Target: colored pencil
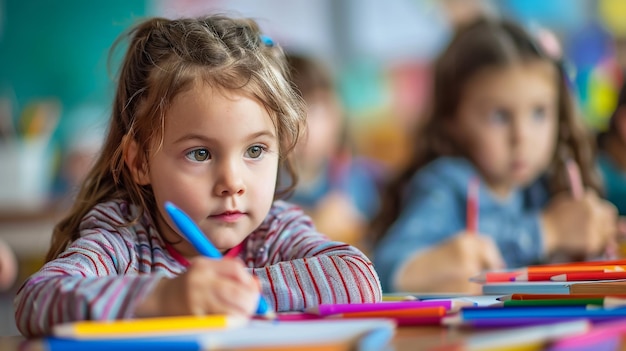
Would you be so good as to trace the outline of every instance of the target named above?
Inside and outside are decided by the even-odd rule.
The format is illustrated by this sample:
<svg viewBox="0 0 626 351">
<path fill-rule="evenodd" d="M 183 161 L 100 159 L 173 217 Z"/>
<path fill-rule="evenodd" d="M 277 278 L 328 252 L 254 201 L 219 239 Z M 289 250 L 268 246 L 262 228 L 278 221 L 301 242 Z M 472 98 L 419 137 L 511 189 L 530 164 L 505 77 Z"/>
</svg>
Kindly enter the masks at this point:
<svg viewBox="0 0 626 351">
<path fill-rule="evenodd" d="M 470 278 L 470 281 L 478 283 L 510 282 L 514 281 L 517 276 L 524 274 L 525 270 L 517 269 L 519 270 L 507 271 L 492 271 L 484 272 L 476 276 Z"/>
<path fill-rule="evenodd" d="M 470 278 L 470 281 L 478 283 L 513 282 L 514 281 L 549 281 L 552 276 L 562 274 L 573 272 L 577 273 L 588 272 L 626 272 L 625 265 L 584 265 L 567 264 L 563 265 L 544 265 L 530 266 L 513 270 L 499 271 L 490 271 L 484 272 L 476 276 Z"/>
<path fill-rule="evenodd" d="M 571 195 L 576 199 L 580 199 L 584 194 L 584 184 L 583 184 L 579 166 L 578 165 L 575 160 L 570 158 L 566 162 L 566 169 L 570 187 Z"/>
<path fill-rule="evenodd" d="M 539 265 L 534 266 L 545 266 L 543 267 L 550 266 L 626 266 L 626 259 L 606 259 L 608 260 L 585 261 L 574 262 L 562 263 L 551 264 Z"/>
<path fill-rule="evenodd" d="M 578 305 L 584 306 L 589 305 L 596 305 L 606 307 L 617 307 L 626 306 L 626 299 L 606 297 L 601 297 L 597 298 L 581 298 L 559 299 L 546 299 L 524 300 L 512 300 L 504 301 L 502 305 L 506 307 L 517 306 L 555 306 Z"/>
<path fill-rule="evenodd" d="M 440 326 L 443 317 L 394 317 L 393 320 L 397 326 Z"/>
<path fill-rule="evenodd" d="M 552 351 L 563 350 L 579 350 L 583 349 L 596 350 L 617 350 L 621 348 L 617 347 L 605 348 L 599 346 L 606 342 L 606 341 L 615 340 L 619 343 L 620 339 L 626 334 L 626 324 L 623 319 L 604 323 L 593 327 L 592 329 L 585 333 L 571 336 L 557 340 L 548 349 Z"/>
<path fill-rule="evenodd" d="M 626 279 L 626 272 L 600 272 L 592 271 L 590 272 L 571 272 L 552 276 L 549 280 L 556 281 L 585 281 L 608 280 L 615 280 Z"/>
<path fill-rule="evenodd" d="M 412 308 L 393 310 L 381 310 L 373 311 L 353 312 L 349 312 L 332 315 L 331 316 L 339 318 L 384 318 L 407 317 L 441 317 L 445 315 L 448 310 L 444 307 L 440 306 L 438 307 L 428 307 Z"/>
<path fill-rule="evenodd" d="M 479 209 L 479 195 L 480 183 L 478 177 L 473 177 L 468 183 L 467 195 L 466 214 L 466 230 L 470 233 L 478 233 Z"/>
<path fill-rule="evenodd" d="M 571 272 L 601 271 L 613 271 L 617 272 L 621 271 L 625 271 L 626 265 L 603 265 L 599 264 L 593 265 L 577 265 L 573 264 L 571 265 L 556 265 L 534 266 L 530 266 L 525 268 L 528 273 L 550 273 L 561 274 Z"/>
<path fill-rule="evenodd" d="M 384 302 L 388 302 L 407 301 L 416 301 L 419 299 L 416 297 L 411 295 L 399 296 L 384 294 L 383 293 L 382 301 Z"/>
<path fill-rule="evenodd" d="M 206 350 L 205 341 L 192 339 L 182 339 L 178 340 L 174 339 L 145 338 L 113 339 L 76 340 L 70 339 L 48 337 L 44 339 L 36 339 L 30 340 L 23 344 L 21 350 L 30 351 L 108 351 L 112 350 L 117 351 L 132 351 L 136 350 L 167 351 L 173 350 L 182 351 L 197 351 Z"/>
<path fill-rule="evenodd" d="M 391 302 L 371 303 L 321 304 L 317 306 L 305 309 L 305 312 L 325 316 L 337 314 L 383 311 L 387 311 L 421 308 L 440 307 L 446 308 L 444 309 L 454 311 L 462 307 L 473 305 L 473 303 L 468 301 L 452 300 L 431 300 L 427 301 L 407 301 Z"/>
<path fill-rule="evenodd" d="M 565 274 L 582 274 L 609 273 L 626 273 L 626 272 L 614 272 L 606 270 L 599 269 L 597 270 L 584 270 L 568 271 L 567 273 L 553 272 L 530 272 L 521 274 L 515 277 L 513 281 L 552 281 L 555 276 L 559 276 Z"/>
<path fill-rule="evenodd" d="M 466 307 L 461 309 L 460 313 L 462 320 L 485 319 L 503 319 L 526 318 L 558 318 L 562 317 L 575 318 L 587 318 L 593 320 L 613 319 L 618 317 L 622 318 L 626 317 L 626 308 L 614 308 L 610 309 L 598 308 L 588 308 L 585 306 L 556 306 L 552 307 L 544 306 L 529 306 L 524 308 L 514 307 Z"/>
<path fill-rule="evenodd" d="M 165 208 L 168 214 L 176 226 L 199 253 L 207 257 L 217 259 L 221 259 L 222 255 L 213 245 L 197 226 L 189 216 L 171 202 L 165 202 Z M 270 318 L 275 318 L 275 313 L 269 307 L 263 295 L 259 295 L 259 299 L 257 311 L 256 313 Z"/>
<path fill-rule="evenodd" d="M 134 337 L 149 336 L 163 336 L 168 334 L 193 333 L 209 330 L 240 326 L 244 325 L 248 322 L 247 318 L 233 316 L 219 315 L 208 315 L 206 316 L 190 316 L 147 318 L 106 321 L 83 321 L 61 324 L 57 325 L 53 327 L 53 334 L 58 337 L 75 338 L 75 339 L 111 337 L 121 337 L 130 336 Z"/>
<path fill-rule="evenodd" d="M 573 318 L 565 317 L 543 317 L 539 318 L 531 317 L 504 319 L 498 319 L 490 318 L 465 320 L 459 315 L 453 315 L 442 318 L 441 325 L 460 328 L 485 329 L 520 327 L 524 326 L 543 325 L 562 322 L 571 321 Z"/>
<path fill-rule="evenodd" d="M 510 300 L 523 300 L 546 299 L 569 299 L 592 298 L 601 298 L 608 297 L 626 299 L 626 294 L 534 294 L 512 294 L 508 296 L 504 296 L 499 299 L 503 301 Z"/>
<path fill-rule="evenodd" d="M 307 313 L 299 312 L 282 312 L 276 314 L 276 319 L 274 320 L 281 321 L 299 321 L 314 320 L 318 320 L 324 318 L 321 316 Z"/>
</svg>

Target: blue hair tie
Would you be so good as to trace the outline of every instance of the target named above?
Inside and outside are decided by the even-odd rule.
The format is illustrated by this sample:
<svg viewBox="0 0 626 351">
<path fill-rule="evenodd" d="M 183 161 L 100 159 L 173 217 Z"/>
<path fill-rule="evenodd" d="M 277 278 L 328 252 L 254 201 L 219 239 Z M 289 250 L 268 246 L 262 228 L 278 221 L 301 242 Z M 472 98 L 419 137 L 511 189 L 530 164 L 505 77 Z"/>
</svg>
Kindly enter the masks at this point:
<svg viewBox="0 0 626 351">
<path fill-rule="evenodd" d="M 262 34 L 261 33 L 260 38 L 264 45 L 265 45 L 269 47 L 273 47 L 274 45 L 274 41 L 268 36 Z"/>
</svg>

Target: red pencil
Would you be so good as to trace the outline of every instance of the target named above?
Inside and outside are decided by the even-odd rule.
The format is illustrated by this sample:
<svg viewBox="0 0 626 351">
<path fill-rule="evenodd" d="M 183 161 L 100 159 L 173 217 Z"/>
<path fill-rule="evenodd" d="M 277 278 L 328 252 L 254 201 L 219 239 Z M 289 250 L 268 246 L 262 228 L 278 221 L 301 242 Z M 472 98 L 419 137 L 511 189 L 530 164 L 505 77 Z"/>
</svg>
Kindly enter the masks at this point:
<svg viewBox="0 0 626 351">
<path fill-rule="evenodd" d="M 580 281 L 603 280 L 611 280 L 626 279 L 626 272 L 573 272 L 563 274 L 555 275 L 550 279 L 553 281 Z"/>
<path fill-rule="evenodd" d="M 578 164 L 572 159 L 568 159 L 566 162 L 566 167 L 570 188 L 571 194 L 575 199 L 579 199 L 583 196 L 584 192 L 584 186 L 580 172 Z"/>
<path fill-rule="evenodd" d="M 575 160 L 570 158 L 566 160 L 565 164 L 570 187 L 571 194 L 575 199 L 579 199 L 583 197 L 585 191 L 579 167 Z M 614 259 L 618 256 L 617 251 L 616 243 L 609 242 L 605 250 L 605 256 L 610 259 Z"/>
<path fill-rule="evenodd" d="M 601 269 L 596 270 L 588 271 L 590 270 L 571 271 L 551 272 L 529 272 L 521 274 L 515 277 L 512 281 L 551 281 L 553 277 L 562 275 L 566 274 L 591 273 L 604 273 L 605 271 Z"/>
<path fill-rule="evenodd" d="M 479 210 L 478 205 L 479 189 L 480 183 L 478 177 L 473 177 L 468 184 L 467 198 L 466 219 L 467 221 L 466 226 L 466 230 L 471 233 L 478 233 L 478 228 Z"/>
<path fill-rule="evenodd" d="M 470 278 L 470 281 L 478 283 L 508 282 L 515 281 L 515 277 L 525 272 L 521 270 L 516 270 L 514 271 L 502 271 L 484 272 L 476 276 Z"/>
</svg>

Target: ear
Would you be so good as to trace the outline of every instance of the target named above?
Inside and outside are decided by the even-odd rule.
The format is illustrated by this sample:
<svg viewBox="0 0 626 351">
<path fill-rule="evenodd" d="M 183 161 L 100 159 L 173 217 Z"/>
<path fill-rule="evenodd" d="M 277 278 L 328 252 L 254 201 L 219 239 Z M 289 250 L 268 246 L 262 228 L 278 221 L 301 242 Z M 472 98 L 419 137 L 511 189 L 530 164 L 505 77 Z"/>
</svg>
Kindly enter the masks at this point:
<svg viewBox="0 0 626 351">
<path fill-rule="evenodd" d="M 128 135 L 125 135 L 122 142 L 123 146 L 123 153 L 124 161 L 126 165 L 130 171 L 133 179 L 138 185 L 146 185 L 150 184 L 149 172 L 147 165 L 145 161 L 138 165 L 138 160 L 139 148 L 137 142 Z"/>
</svg>

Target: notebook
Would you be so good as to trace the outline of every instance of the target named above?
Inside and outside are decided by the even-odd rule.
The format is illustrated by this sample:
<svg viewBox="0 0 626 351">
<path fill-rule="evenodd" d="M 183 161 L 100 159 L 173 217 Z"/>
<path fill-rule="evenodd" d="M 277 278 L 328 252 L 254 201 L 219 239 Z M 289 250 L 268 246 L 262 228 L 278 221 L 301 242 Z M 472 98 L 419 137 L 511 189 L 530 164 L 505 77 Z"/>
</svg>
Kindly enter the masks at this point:
<svg viewBox="0 0 626 351">
<path fill-rule="evenodd" d="M 244 326 L 203 331 L 199 333 L 161 337 L 120 337 L 94 338 L 54 337 L 32 342 L 37 343 L 49 351 L 100 350 L 111 350 L 120 351 L 145 349 L 158 350 L 235 350 L 239 349 L 254 350 L 292 350 L 305 349 L 348 350 L 377 350 L 384 349 L 392 339 L 395 329 L 395 322 L 385 319 L 361 319 L 357 320 L 308 320 L 293 322 L 258 320 L 252 320 Z"/>
</svg>

